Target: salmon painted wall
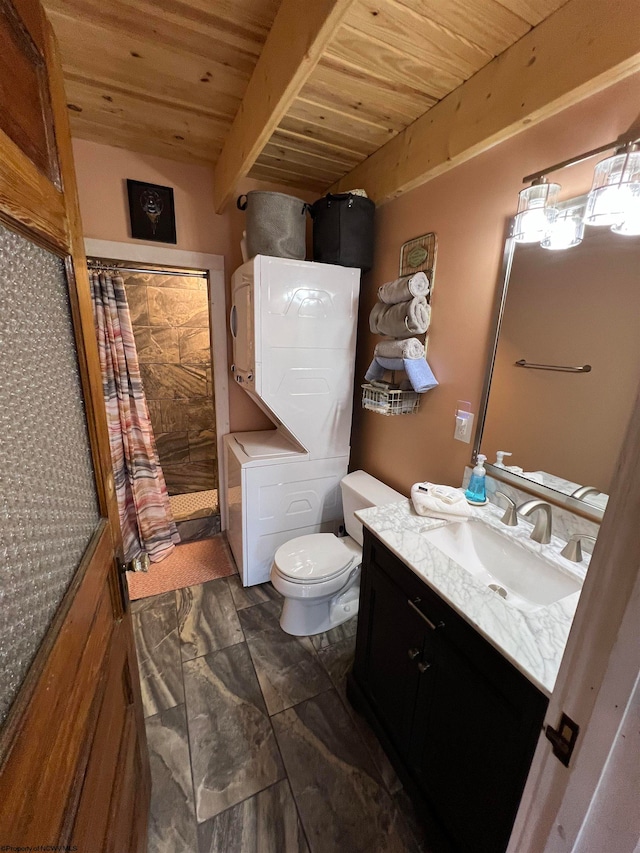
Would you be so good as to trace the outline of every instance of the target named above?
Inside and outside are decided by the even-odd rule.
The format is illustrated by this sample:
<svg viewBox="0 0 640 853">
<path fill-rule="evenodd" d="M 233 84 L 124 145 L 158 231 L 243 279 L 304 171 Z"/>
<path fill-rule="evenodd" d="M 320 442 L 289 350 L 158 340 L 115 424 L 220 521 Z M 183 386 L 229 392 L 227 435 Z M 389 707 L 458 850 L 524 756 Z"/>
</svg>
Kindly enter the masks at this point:
<svg viewBox="0 0 640 853">
<path fill-rule="evenodd" d="M 438 236 L 438 253 L 427 359 L 441 385 L 423 396 L 420 412 L 412 416 L 384 417 L 361 409 L 359 389 L 356 382 L 351 468 L 362 468 L 407 495 L 412 483 L 421 480 L 460 485 L 465 465 L 470 461 L 472 445 L 453 440 L 454 416 L 458 400 L 470 401 L 472 412 L 478 413 L 488 355 L 489 339 L 507 222 L 515 212 L 523 176 L 614 139 L 637 119 L 640 100 L 640 75 L 635 75 L 509 140 L 407 194 L 378 208 L 376 219 L 376 256 L 373 270 L 364 277 L 361 294 L 356 374 L 361 382 L 378 338 L 369 332 L 368 315 L 374 303 L 377 287 L 397 276 L 400 246 L 407 240 L 433 230 Z M 561 199 L 588 191 L 595 159 L 582 166 L 567 169 L 554 176 L 563 186 Z"/>
<path fill-rule="evenodd" d="M 231 274 L 241 263 L 240 240 L 244 226 L 244 215 L 232 201 L 221 215 L 216 214 L 213 204 L 213 170 L 207 166 L 181 163 L 160 157 L 145 155 L 85 140 L 73 139 L 73 146 L 84 235 L 89 238 L 154 245 L 130 238 L 126 182 L 127 178 L 173 187 L 177 230 L 177 250 L 224 255 L 227 286 L 227 304 L 229 300 Z M 231 431 L 268 429 L 274 426 L 242 390 L 230 382 L 230 419 Z M 307 192 L 247 179 L 239 187 L 238 194 L 254 189 L 277 191 L 296 195 L 307 201 L 313 201 L 315 197 Z M 229 361 L 232 354 L 230 336 L 228 342 Z"/>
</svg>

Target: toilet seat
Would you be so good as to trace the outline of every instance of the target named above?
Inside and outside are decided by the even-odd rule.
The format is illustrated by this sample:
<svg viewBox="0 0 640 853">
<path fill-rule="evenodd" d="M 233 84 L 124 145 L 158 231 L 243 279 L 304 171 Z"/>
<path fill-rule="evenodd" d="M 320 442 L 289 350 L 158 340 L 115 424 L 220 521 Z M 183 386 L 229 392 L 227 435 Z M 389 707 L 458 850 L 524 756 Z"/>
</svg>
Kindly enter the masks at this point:
<svg viewBox="0 0 640 853">
<path fill-rule="evenodd" d="M 349 537 L 339 538 L 331 533 L 316 533 L 294 538 L 278 548 L 274 557 L 274 567 L 281 576 L 290 582 L 301 584 L 312 584 L 325 582 L 338 577 L 357 564 L 358 554 L 354 553 L 353 542 Z"/>
</svg>

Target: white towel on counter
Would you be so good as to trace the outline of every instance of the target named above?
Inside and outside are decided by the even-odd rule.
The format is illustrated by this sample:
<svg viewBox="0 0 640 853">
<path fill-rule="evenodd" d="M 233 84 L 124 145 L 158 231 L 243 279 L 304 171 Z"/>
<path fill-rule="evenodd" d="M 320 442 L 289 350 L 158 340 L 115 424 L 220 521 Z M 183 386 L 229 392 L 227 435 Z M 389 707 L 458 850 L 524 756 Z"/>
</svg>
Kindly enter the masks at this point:
<svg viewBox="0 0 640 853">
<path fill-rule="evenodd" d="M 403 340 L 393 340 L 383 341 L 375 345 L 374 357 L 413 359 L 423 358 L 425 355 L 425 347 L 417 338 L 413 337 Z"/>
<path fill-rule="evenodd" d="M 424 298 L 414 298 L 410 301 L 389 305 L 379 302 L 375 303 L 370 315 L 370 329 L 372 333 L 398 338 L 410 338 L 417 334 L 423 334 L 428 330 L 430 319 L 430 307 Z"/>
<path fill-rule="evenodd" d="M 383 303 L 392 304 L 408 301 L 415 297 L 422 297 L 426 298 L 429 292 L 430 284 L 429 280 L 425 273 L 421 271 L 412 275 L 399 278 L 394 281 L 382 285 L 378 290 L 378 300 Z"/>
<path fill-rule="evenodd" d="M 428 483 L 415 483 L 411 489 L 411 497 L 414 508 L 418 515 L 451 520 L 464 521 L 473 515 L 472 509 L 465 499 L 464 490 L 446 486 L 436 485 Z"/>
</svg>

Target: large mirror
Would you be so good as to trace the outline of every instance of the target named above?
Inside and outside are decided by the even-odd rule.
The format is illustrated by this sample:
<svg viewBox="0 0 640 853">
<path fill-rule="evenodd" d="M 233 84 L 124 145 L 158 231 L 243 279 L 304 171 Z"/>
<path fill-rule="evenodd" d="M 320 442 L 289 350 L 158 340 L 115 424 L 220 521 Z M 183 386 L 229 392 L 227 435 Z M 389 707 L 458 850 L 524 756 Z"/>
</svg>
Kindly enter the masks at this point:
<svg viewBox="0 0 640 853">
<path fill-rule="evenodd" d="M 615 466 L 640 379 L 640 236 L 621 236 L 608 228 L 587 226 L 582 244 L 554 252 L 536 244 L 517 244 L 509 238 L 505 251 L 504 280 L 496 315 L 496 330 L 474 451 L 488 456 L 487 472 L 598 520 L 603 516 Z M 498 450 L 513 454 L 504 458 L 505 468 L 495 468 Z"/>
</svg>

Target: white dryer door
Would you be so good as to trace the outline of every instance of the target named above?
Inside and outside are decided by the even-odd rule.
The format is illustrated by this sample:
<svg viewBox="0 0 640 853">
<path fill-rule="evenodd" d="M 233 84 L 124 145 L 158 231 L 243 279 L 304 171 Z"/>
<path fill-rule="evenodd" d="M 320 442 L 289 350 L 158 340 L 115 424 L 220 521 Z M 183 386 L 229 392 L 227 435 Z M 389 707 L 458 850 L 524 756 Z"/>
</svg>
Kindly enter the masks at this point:
<svg viewBox="0 0 640 853">
<path fill-rule="evenodd" d="M 233 362 L 235 366 L 235 374 L 244 382 L 252 382 L 255 372 L 255 334 L 252 265 L 246 265 L 235 272 L 233 276 L 232 289 L 232 306 L 230 316 L 230 326 L 233 339 Z"/>
</svg>

